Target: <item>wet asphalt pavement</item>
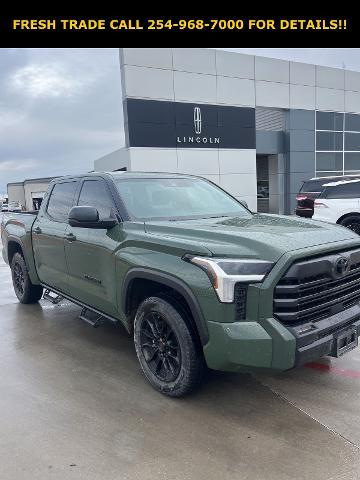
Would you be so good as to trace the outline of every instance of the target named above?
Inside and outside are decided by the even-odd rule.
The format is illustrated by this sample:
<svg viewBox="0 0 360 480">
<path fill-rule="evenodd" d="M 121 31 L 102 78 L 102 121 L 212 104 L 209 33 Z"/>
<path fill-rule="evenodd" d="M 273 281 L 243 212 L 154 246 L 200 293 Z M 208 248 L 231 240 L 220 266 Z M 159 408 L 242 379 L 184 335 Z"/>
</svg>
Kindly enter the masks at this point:
<svg viewBox="0 0 360 480">
<path fill-rule="evenodd" d="M 140 371 L 131 339 L 122 328 L 107 323 L 97 330 L 78 319 L 79 308 L 67 302 L 55 306 L 42 300 L 39 305 L 20 305 L 13 293 L 9 268 L 0 259 L 0 480 L 84 479 L 88 480 L 147 479 L 222 479 L 276 480 L 301 479 L 351 480 L 360 478 L 360 397 L 360 357 L 358 349 L 339 359 L 326 358 L 310 366 L 277 375 L 259 375 L 210 373 L 199 391 L 186 399 L 172 400 L 157 393 L 145 381 Z"/>
</svg>

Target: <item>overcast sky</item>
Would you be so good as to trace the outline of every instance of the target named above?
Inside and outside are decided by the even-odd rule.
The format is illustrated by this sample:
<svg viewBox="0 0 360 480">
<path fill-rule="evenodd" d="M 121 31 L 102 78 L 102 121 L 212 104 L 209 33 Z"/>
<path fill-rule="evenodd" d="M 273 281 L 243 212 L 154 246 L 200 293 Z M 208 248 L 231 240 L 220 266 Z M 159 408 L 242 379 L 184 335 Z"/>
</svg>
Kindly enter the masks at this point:
<svg viewBox="0 0 360 480">
<path fill-rule="evenodd" d="M 118 49 L 0 49 L 0 192 L 6 192 L 6 183 L 36 177 L 42 177 L 77 173 L 91 170 L 95 159 L 122 146 L 124 141 L 118 53 Z M 360 71 L 360 49 L 229 49 L 228 50 L 337 67 L 344 67 Z"/>
</svg>

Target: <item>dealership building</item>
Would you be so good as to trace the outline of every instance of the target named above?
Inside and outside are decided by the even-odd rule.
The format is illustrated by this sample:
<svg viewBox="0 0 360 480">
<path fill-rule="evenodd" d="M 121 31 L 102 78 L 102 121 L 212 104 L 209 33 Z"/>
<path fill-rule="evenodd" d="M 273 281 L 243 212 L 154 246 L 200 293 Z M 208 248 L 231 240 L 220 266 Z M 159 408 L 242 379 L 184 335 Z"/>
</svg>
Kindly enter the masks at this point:
<svg viewBox="0 0 360 480">
<path fill-rule="evenodd" d="M 120 62 L 126 146 L 94 161 L 95 171 L 115 170 L 181 172 L 203 176 L 213 181 L 247 203 L 251 209 L 276 213 L 292 213 L 296 196 L 302 181 L 315 176 L 327 176 L 360 172 L 360 72 L 210 49 L 125 49 L 120 49 Z"/>
<path fill-rule="evenodd" d="M 26 211 L 38 210 L 40 206 L 49 184 L 55 177 L 47 177 L 45 178 L 39 178 L 27 179 L 22 182 L 13 182 L 7 184 L 7 191 L 9 204 L 14 203 L 21 206 Z"/>
</svg>

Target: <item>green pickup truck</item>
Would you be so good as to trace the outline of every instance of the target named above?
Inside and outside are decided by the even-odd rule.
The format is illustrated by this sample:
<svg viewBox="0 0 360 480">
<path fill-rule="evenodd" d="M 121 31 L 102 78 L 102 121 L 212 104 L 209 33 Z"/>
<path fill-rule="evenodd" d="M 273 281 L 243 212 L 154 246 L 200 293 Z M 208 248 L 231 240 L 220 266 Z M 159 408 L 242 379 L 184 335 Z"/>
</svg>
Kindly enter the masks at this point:
<svg viewBox="0 0 360 480">
<path fill-rule="evenodd" d="M 208 180 L 189 175 L 154 173 L 114 172 L 59 178 L 51 183 L 37 215 L 27 214 L 5 214 L 1 226 L 4 259 L 11 267 L 15 293 L 21 303 L 34 303 L 40 300 L 45 288 L 45 298 L 57 300 L 63 297 L 82 307 L 82 318 L 95 326 L 103 319 L 119 322 L 134 336 L 135 349 L 143 372 L 154 388 L 170 396 L 183 396 L 200 383 L 205 367 L 225 371 L 262 370 L 283 371 L 327 355 L 340 356 L 357 346 L 360 329 L 360 237 L 344 227 L 299 218 L 253 213 L 242 203 Z"/>
</svg>

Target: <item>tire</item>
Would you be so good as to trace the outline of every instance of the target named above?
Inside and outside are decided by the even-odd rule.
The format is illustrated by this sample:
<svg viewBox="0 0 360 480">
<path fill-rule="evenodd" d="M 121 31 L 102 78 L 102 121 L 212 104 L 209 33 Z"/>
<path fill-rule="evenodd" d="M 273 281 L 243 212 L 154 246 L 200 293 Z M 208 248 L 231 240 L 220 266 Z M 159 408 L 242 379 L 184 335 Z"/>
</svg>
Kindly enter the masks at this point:
<svg viewBox="0 0 360 480">
<path fill-rule="evenodd" d="M 341 225 L 353 231 L 357 234 L 360 235 L 360 215 L 359 215 L 353 214 L 355 215 L 350 215 L 341 220 L 340 225 Z"/>
<path fill-rule="evenodd" d="M 149 297 L 140 304 L 135 317 L 134 326 L 134 340 L 136 353 L 145 377 L 156 390 L 170 397 L 181 397 L 191 392 L 200 384 L 205 364 L 202 351 L 195 334 L 186 321 L 186 316 L 181 308 L 177 308 L 163 298 L 157 297 Z"/>
<path fill-rule="evenodd" d="M 25 262 L 23 256 L 19 253 L 15 253 L 12 259 L 11 264 L 11 268 L 13 285 L 15 293 L 19 301 L 24 304 L 32 304 L 37 303 L 41 299 L 43 292 L 43 288 L 39 285 L 35 285 L 31 282 Z"/>
</svg>

